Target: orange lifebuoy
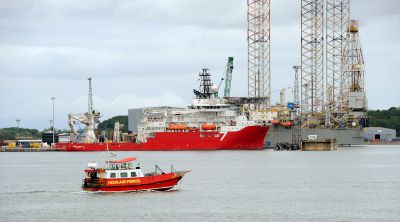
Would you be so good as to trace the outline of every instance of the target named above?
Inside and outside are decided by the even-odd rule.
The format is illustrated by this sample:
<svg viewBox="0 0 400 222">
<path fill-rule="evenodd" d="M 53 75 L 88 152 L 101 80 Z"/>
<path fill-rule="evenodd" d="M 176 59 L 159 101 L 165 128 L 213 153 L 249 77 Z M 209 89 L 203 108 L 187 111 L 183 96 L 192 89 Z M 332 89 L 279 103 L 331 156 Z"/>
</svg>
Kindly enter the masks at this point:
<svg viewBox="0 0 400 222">
<path fill-rule="evenodd" d="M 201 127 L 202 130 L 214 130 L 218 127 L 214 124 L 202 124 Z"/>
<path fill-rule="evenodd" d="M 189 128 L 185 125 L 179 124 L 170 124 L 168 128 L 170 130 L 185 130 Z"/>
</svg>

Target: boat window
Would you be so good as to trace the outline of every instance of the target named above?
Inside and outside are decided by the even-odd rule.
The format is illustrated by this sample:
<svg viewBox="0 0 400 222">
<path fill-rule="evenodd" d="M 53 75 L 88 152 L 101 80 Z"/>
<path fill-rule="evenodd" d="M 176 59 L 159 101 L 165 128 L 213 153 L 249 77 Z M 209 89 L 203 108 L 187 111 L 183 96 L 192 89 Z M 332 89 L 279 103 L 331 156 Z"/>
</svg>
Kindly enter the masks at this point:
<svg viewBox="0 0 400 222">
<path fill-rule="evenodd" d="M 120 175 L 121 179 L 122 178 L 128 177 L 128 173 L 126 172 L 121 172 Z"/>
<path fill-rule="evenodd" d="M 219 137 L 219 134 L 215 134 L 215 137 Z"/>
<path fill-rule="evenodd" d="M 131 172 L 131 177 L 137 177 L 137 176 L 136 172 Z"/>
<path fill-rule="evenodd" d="M 116 178 L 116 173 L 114 172 L 115 173 L 110 173 L 110 178 Z"/>
<path fill-rule="evenodd" d="M 204 134 L 200 134 L 200 137 L 203 138 L 206 136 Z"/>
</svg>

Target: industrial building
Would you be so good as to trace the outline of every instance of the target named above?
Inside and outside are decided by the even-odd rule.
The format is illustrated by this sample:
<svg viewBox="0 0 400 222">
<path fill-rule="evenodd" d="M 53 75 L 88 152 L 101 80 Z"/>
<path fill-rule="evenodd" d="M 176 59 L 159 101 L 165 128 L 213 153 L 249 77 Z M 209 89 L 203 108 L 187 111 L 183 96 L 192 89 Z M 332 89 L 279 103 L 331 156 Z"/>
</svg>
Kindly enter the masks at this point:
<svg viewBox="0 0 400 222">
<path fill-rule="evenodd" d="M 363 131 L 365 140 L 369 142 L 390 142 L 396 139 L 396 131 L 397 130 L 393 129 L 378 127 L 368 127 L 363 129 L 365 130 Z"/>
<path fill-rule="evenodd" d="M 133 109 L 129 109 L 128 112 L 128 130 L 131 132 L 137 132 L 138 130 L 138 125 L 143 116 L 143 108 L 137 108 Z"/>
</svg>

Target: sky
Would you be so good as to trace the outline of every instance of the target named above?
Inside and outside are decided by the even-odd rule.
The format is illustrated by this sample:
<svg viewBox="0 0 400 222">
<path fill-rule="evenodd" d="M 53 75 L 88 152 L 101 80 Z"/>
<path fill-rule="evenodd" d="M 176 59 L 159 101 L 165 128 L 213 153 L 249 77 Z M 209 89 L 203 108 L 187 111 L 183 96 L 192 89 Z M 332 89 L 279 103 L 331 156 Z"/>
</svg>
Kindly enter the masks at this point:
<svg viewBox="0 0 400 222">
<path fill-rule="evenodd" d="M 246 17 L 247 5 L 245 0 L 154 0 L 150 1 L 134 0 L 0 0 L 0 128 L 17 126 L 16 119 L 21 119 L 20 127 L 41 129 L 48 128 L 52 115 L 52 104 L 51 97 L 55 97 L 55 128 L 67 129 L 67 113 L 82 113 L 87 111 L 88 76 L 92 77 L 94 108 L 101 112 L 104 120 L 116 115 L 127 115 L 128 109 L 150 106 L 186 106 L 193 98 L 192 88 L 198 88 L 197 76 L 202 67 L 209 67 L 214 83 L 218 84 L 225 71 L 227 57 L 234 56 L 234 66 L 231 96 L 247 96 L 247 64 Z M 366 65 L 366 90 L 369 109 L 384 109 L 400 105 L 400 74 L 398 66 L 400 62 L 400 0 L 352 0 L 351 17 L 359 20 L 361 41 Z M 300 63 L 300 1 L 290 0 L 271 0 L 271 73 L 272 102 L 278 102 L 280 88 L 292 87 L 294 74 L 292 66 Z"/>
</svg>

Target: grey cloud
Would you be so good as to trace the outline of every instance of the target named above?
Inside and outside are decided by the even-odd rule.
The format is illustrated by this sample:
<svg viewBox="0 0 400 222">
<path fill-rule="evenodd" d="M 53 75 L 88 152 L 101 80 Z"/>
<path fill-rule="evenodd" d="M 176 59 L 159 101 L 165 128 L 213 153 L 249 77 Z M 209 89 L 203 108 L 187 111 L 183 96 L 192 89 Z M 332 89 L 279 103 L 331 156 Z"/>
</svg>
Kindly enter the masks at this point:
<svg viewBox="0 0 400 222">
<path fill-rule="evenodd" d="M 176 103 L 189 102 L 193 96 L 191 89 L 197 87 L 197 74 L 202 66 L 207 66 L 212 70 L 214 82 L 218 83 L 224 71 L 227 56 L 235 56 L 232 95 L 245 97 L 247 90 L 246 0 L 196 0 L 192 1 L 176 0 L 133 1 L 127 0 L 91 0 L 87 1 L 69 0 L 13 0 L 0 3 L 0 76 L 2 80 L 2 87 L 0 91 L 0 103 L 9 105 L 0 109 L 0 127 L 9 126 L 15 123 L 15 119 L 19 118 L 30 127 L 47 127 L 51 108 L 49 98 L 54 95 L 58 98 L 58 106 L 57 122 L 66 125 L 66 112 L 84 112 L 87 87 L 86 77 L 90 75 L 94 77 L 94 94 L 99 100 L 99 108 L 107 116 L 117 113 L 125 114 L 127 106 L 136 106 L 135 101 L 126 101 L 127 105 L 123 105 L 123 100 L 134 100 L 160 102 L 157 97 L 165 99 L 170 95 Z M 352 0 L 352 17 L 360 20 L 360 33 L 366 61 L 367 88 L 370 108 L 383 108 L 400 104 L 399 98 L 387 98 L 397 87 L 396 82 L 400 81 L 397 73 L 400 30 L 395 28 L 400 24 L 399 0 Z M 271 22 L 272 44 L 271 48 L 272 90 L 293 85 L 293 66 L 300 63 L 300 1 L 290 0 L 271 1 Z M 36 110 L 41 107 L 40 112 L 29 113 L 29 110 Z M 118 107 L 114 111 L 108 103 Z M 273 100 L 277 100 L 279 96 L 274 93 Z M 10 97 L 10 92 L 16 92 L 14 96 Z M 382 79 L 392 79 L 383 83 Z"/>
</svg>

